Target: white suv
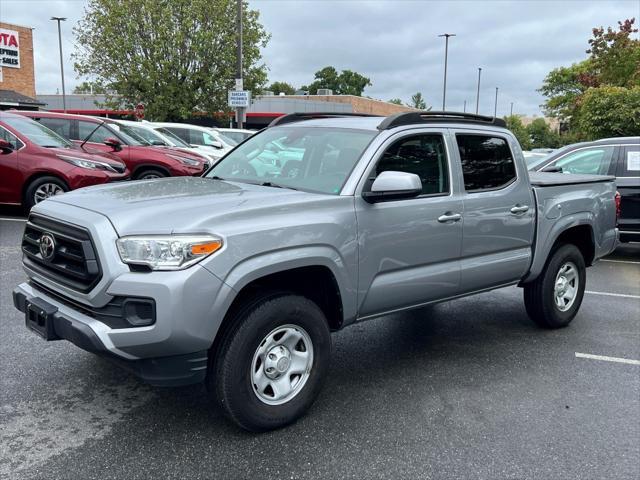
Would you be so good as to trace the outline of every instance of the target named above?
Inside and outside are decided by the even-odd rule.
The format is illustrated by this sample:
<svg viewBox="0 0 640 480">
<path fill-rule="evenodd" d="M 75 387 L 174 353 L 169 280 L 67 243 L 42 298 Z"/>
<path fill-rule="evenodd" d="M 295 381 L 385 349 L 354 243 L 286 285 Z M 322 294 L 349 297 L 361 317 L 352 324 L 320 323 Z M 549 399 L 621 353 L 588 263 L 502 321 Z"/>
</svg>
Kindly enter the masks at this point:
<svg viewBox="0 0 640 480">
<path fill-rule="evenodd" d="M 193 146 L 199 146 L 206 149 L 212 155 L 218 158 L 222 157 L 238 144 L 237 142 L 225 136 L 215 129 L 197 125 L 177 123 L 161 122 L 152 122 L 149 126 L 162 132 L 167 131 Z"/>
</svg>

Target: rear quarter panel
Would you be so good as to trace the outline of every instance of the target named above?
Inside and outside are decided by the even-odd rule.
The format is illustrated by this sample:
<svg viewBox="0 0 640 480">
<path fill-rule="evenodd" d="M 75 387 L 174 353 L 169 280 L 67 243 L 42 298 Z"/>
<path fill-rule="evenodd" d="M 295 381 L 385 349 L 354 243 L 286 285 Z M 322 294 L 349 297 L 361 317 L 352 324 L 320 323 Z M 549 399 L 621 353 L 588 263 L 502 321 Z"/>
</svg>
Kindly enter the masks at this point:
<svg viewBox="0 0 640 480">
<path fill-rule="evenodd" d="M 590 226 L 595 247 L 595 260 L 610 253 L 615 247 L 617 243 L 615 200 L 616 184 L 612 181 L 607 182 L 541 187 L 533 187 L 538 213 L 533 261 L 529 272 L 522 282 L 532 281 L 540 274 L 551 251 L 557 239 L 565 230 L 576 226 L 585 225 Z"/>
</svg>

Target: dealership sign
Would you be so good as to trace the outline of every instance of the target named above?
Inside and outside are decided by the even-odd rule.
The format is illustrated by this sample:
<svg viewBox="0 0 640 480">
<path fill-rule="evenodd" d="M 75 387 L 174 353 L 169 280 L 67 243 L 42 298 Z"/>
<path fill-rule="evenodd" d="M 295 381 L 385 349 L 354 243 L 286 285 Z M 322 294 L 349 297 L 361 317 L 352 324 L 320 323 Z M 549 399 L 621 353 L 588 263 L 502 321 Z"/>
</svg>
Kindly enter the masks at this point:
<svg viewBox="0 0 640 480">
<path fill-rule="evenodd" d="M 0 67 L 20 68 L 19 43 L 19 35 L 17 31 L 0 28 Z"/>
<path fill-rule="evenodd" d="M 242 107 L 247 108 L 250 104 L 250 91 L 228 91 L 228 106 L 233 107 Z"/>
</svg>

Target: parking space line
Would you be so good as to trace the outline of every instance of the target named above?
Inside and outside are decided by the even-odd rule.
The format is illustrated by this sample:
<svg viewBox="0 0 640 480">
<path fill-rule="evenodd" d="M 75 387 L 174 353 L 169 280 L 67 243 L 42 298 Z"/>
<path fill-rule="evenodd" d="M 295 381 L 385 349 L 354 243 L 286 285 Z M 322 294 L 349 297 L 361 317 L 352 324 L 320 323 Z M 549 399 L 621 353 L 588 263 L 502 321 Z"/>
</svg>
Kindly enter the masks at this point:
<svg viewBox="0 0 640 480">
<path fill-rule="evenodd" d="M 580 353 L 575 351 L 575 356 L 578 358 L 582 358 L 589 359 L 605 361 L 621 363 L 635 365 L 640 365 L 640 360 L 627 359 L 623 358 L 605 356 L 588 354 Z"/>
<path fill-rule="evenodd" d="M 619 260 L 617 260 L 609 259 L 600 260 L 603 262 L 617 263 L 630 264 L 636 264 L 640 265 L 640 261 Z"/>
<path fill-rule="evenodd" d="M 17 218 L 5 217 L 0 217 L 0 221 L 9 221 L 22 222 L 26 222 L 26 219 Z"/>
<path fill-rule="evenodd" d="M 588 294 L 599 295 L 616 297 L 629 298 L 640 299 L 640 295 L 624 294 L 606 292 L 590 291 L 586 291 L 584 292 Z"/>
</svg>

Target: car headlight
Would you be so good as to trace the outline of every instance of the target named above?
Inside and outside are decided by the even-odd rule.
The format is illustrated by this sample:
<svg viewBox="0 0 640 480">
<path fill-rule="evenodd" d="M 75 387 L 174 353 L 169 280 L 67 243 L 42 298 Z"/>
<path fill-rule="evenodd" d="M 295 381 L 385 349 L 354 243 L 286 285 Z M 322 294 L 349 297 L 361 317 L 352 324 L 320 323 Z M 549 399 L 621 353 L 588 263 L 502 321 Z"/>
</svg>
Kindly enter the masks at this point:
<svg viewBox="0 0 640 480">
<path fill-rule="evenodd" d="M 223 242 L 221 238 L 213 235 L 149 235 L 147 236 L 126 236 L 117 240 L 117 247 L 121 258 L 124 263 L 138 265 L 144 265 L 153 270 L 182 270 L 202 260 L 222 248 Z"/>
<path fill-rule="evenodd" d="M 88 169 L 97 170 L 106 170 L 114 172 L 118 172 L 112 166 L 106 163 L 100 162 L 95 161 L 82 158 L 65 155 L 58 154 L 57 157 L 62 160 L 72 164 L 79 167 Z"/>
<path fill-rule="evenodd" d="M 197 160 L 186 157 L 185 157 L 178 155 L 170 154 L 166 154 L 170 157 L 181 162 L 182 163 L 189 166 L 197 167 L 202 165 L 202 162 Z"/>
</svg>

